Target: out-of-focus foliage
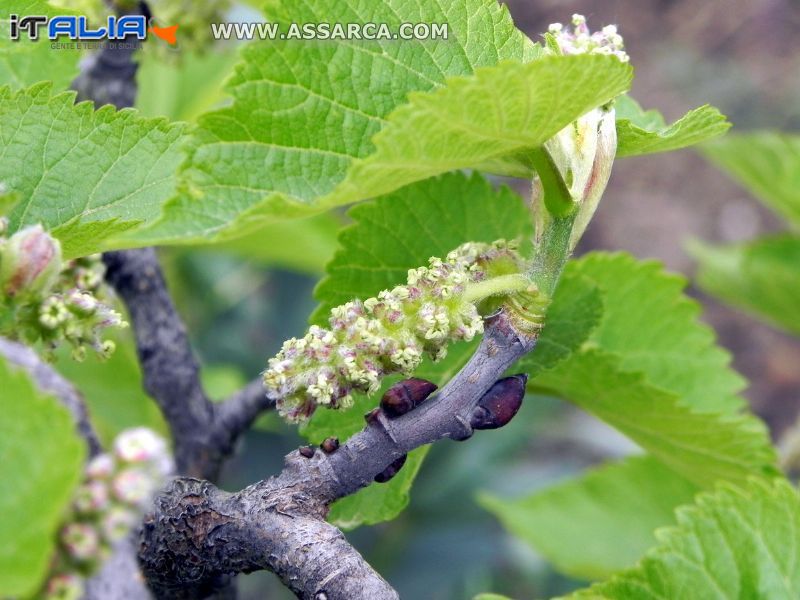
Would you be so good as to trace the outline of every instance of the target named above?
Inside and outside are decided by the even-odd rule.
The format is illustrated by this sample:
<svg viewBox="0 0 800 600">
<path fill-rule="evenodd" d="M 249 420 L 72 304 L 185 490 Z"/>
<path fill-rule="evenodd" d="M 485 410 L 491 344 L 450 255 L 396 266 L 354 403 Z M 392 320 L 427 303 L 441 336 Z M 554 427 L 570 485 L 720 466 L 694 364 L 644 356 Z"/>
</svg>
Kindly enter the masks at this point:
<svg viewBox="0 0 800 600">
<path fill-rule="evenodd" d="M 116 349 L 109 359 L 102 361 L 92 356 L 81 362 L 73 361 L 66 350 L 57 354 L 56 367 L 66 378 L 74 383 L 85 399 L 90 414 L 91 420 L 103 442 L 107 444 L 124 429 L 143 425 L 166 436 L 167 430 L 160 412 L 154 401 L 142 390 L 142 378 L 133 343 L 132 333 L 128 330 L 110 338 L 116 343 Z"/>
<path fill-rule="evenodd" d="M 715 164 L 726 172 L 767 206 L 786 219 L 792 227 L 800 228 L 800 153 L 800 135 L 775 132 L 764 131 L 762 132 L 731 135 L 703 146 L 703 154 Z"/>
<path fill-rule="evenodd" d="M 651 456 L 631 458 L 590 471 L 581 477 L 557 484 L 532 495 L 510 500 L 484 493 L 479 496 L 480 503 L 499 518 L 507 530 L 539 550 L 563 572 L 580 579 L 596 579 L 603 578 L 632 565 L 657 541 L 654 533 L 657 528 L 674 523 L 674 511 L 677 506 L 691 502 L 698 488 Z"/>
<path fill-rule="evenodd" d="M 731 305 L 746 311 L 785 331 L 800 335 L 800 237 L 797 233 L 800 229 L 800 136 L 771 132 L 761 132 L 751 134 L 733 135 L 704 147 L 704 154 L 787 222 L 790 232 L 726 246 L 716 246 L 694 241 L 688 249 L 698 262 L 697 280 L 703 290 Z"/>
<path fill-rule="evenodd" d="M 26 374 L 0 358 L 0 470 L 0 547 L 0 597 L 18 597 L 30 595 L 36 591 L 47 571 L 50 557 L 56 543 L 55 532 L 80 479 L 86 451 L 85 442 L 78 436 L 71 414 L 58 400 L 37 390 Z"/>
<path fill-rule="evenodd" d="M 0 87 L 8 85 L 14 88 L 23 88 L 42 81 L 51 81 L 56 91 L 66 90 L 78 72 L 78 61 L 81 56 L 79 52 L 67 49 L 54 51 L 47 42 L 29 40 L 24 33 L 18 41 L 10 40 L 10 27 L 9 14 L 53 16 L 59 14 L 71 14 L 60 8 L 56 9 L 45 1 L 39 0 L 5 0 L 0 8 Z"/>
<path fill-rule="evenodd" d="M 750 313 L 788 332 L 800 335 L 800 238 L 789 234 L 759 238 L 751 242 L 722 246 L 715 246 L 696 242 L 690 247 L 692 254 L 698 261 L 697 282 L 704 290 L 727 303 Z"/>
<path fill-rule="evenodd" d="M 223 81 L 232 74 L 234 65 L 238 58 L 235 46 L 216 47 L 201 55 L 184 54 L 180 62 L 166 61 L 156 53 L 141 54 L 136 79 L 139 92 L 136 101 L 136 107 L 144 116 L 155 117 L 163 117 L 178 121 L 194 121 L 202 114 L 212 109 L 224 99 Z"/>
</svg>

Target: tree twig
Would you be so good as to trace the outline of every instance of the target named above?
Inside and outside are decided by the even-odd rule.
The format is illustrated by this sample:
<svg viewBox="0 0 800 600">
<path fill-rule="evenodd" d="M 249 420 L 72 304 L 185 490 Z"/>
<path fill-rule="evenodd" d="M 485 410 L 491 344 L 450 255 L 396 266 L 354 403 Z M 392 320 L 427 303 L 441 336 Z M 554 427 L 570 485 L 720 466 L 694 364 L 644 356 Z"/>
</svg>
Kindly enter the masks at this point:
<svg viewBox="0 0 800 600">
<path fill-rule="evenodd" d="M 216 477 L 222 458 L 220 450 L 214 443 L 211 429 L 215 412 L 214 407 L 202 388 L 198 363 L 192 351 L 184 325 L 174 306 L 166 286 L 154 248 L 108 252 L 102 257 L 107 267 L 106 279 L 116 289 L 128 308 L 136 340 L 137 351 L 143 374 L 145 389 L 157 402 L 171 430 L 178 473 L 209 479 Z"/>
<path fill-rule="evenodd" d="M 84 401 L 79 392 L 50 365 L 42 360 L 33 350 L 21 344 L 0 337 L 0 353 L 7 361 L 20 367 L 27 371 L 41 391 L 53 395 L 69 410 L 72 415 L 79 433 L 88 445 L 90 456 L 98 454 L 102 449 L 99 439 L 90 422 Z"/>
<path fill-rule="evenodd" d="M 158 597 L 202 597 L 236 573 L 268 568 L 279 576 L 300 598 L 330 600 L 364 598 L 378 600 L 396 598 L 396 594 L 346 541 L 339 532 L 324 522 L 329 504 L 373 482 L 375 477 L 401 456 L 418 447 L 445 438 L 464 440 L 472 435 L 471 419 L 479 401 L 501 374 L 535 345 L 535 338 L 519 333 L 502 313 L 490 321 L 481 344 L 466 366 L 433 398 L 402 416 L 392 419 L 378 411 L 363 430 L 330 455 L 318 450 L 309 459 L 298 452 L 288 454 L 283 472 L 232 495 L 219 490 L 209 483 L 186 478 L 176 480 L 157 500 L 155 512 L 145 521 L 139 559 Z"/>
</svg>

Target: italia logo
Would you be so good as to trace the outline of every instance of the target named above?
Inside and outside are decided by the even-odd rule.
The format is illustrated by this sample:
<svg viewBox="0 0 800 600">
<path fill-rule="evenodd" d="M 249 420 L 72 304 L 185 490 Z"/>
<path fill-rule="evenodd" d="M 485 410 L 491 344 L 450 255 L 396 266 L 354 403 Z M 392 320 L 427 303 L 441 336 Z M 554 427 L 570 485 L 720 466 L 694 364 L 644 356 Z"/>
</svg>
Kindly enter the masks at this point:
<svg viewBox="0 0 800 600">
<path fill-rule="evenodd" d="M 95 28 L 90 27 L 85 16 L 60 15 L 49 18 L 41 15 L 20 16 L 12 13 L 9 18 L 10 26 L 10 38 L 15 41 L 19 40 L 23 30 L 30 40 L 38 40 L 43 33 L 48 40 L 56 40 L 63 37 L 76 41 L 123 40 L 129 39 L 145 40 L 149 32 L 172 45 L 177 44 L 176 33 L 179 25 L 164 27 L 148 26 L 147 18 L 142 15 L 109 16 L 105 25 Z"/>
</svg>

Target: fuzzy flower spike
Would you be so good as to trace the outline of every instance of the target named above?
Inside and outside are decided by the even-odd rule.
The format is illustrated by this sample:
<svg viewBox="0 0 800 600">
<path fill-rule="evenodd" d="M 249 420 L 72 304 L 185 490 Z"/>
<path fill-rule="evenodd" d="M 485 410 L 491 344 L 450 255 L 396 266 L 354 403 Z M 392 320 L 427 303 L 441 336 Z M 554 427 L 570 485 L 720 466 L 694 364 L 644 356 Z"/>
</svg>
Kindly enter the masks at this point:
<svg viewBox="0 0 800 600">
<path fill-rule="evenodd" d="M 334 408 L 349 408 L 353 402 L 351 392 L 373 393 L 378 390 L 382 377 L 392 373 L 409 374 L 417 368 L 426 354 L 436 361 L 444 357 L 449 343 L 472 338 L 483 331 L 483 321 L 474 302 L 495 293 L 486 289 L 492 265 L 505 264 L 507 272 L 517 272 L 504 279 L 519 291 L 530 286 L 529 282 L 518 274 L 522 269 L 513 245 L 502 240 L 493 244 L 467 243 L 449 253 L 445 259 L 431 258 L 428 266 L 409 270 L 406 284 L 387 290 L 363 302 L 355 300 L 332 309 L 328 329 L 313 325 L 304 337 L 287 340 L 278 355 L 269 360 L 263 379 L 268 395 L 276 399 L 279 412 L 288 420 L 295 422 L 308 418 L 319 405 Z"/>
<path fill-rule="evenodd" d="M 585 16 L 575 13 L 572 17 L 572 28 L 559 23 L 554 23 L 549 26 L 548 32 L 555 40 L 563 54 L 600 54 L 613 55 L 623 62 L 629 62 L 629 57 L 624 50 L 624 42 L 615 25 L 607 25 L 600 30 L 592 33 L 588 27 Z"/>
</svg>

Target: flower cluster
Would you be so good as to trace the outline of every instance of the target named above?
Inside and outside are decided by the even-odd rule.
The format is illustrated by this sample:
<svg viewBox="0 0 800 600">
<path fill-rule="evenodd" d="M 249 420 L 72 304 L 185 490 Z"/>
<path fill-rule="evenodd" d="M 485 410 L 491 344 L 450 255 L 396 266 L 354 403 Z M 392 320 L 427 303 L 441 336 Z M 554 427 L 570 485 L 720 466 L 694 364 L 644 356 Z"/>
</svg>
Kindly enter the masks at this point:
<svg viewBox="0 0 800 600">
<path fill-rule="evenodd" d="M 451 252 L 445 259 L 431 258 L 428 266 L 410 270 L 406 285 L 397 286 L 363 302 L 356 300 L 332 309 L 328 329 L 313 325 L 304 337 L 287 340 L 278 355 L 269 360 L 263 379 L 269 396 L 276 398 L 279 412 L 290 421 L 300 421 L 309 417 L 319 404 L 330 408 L 347 408 L 353 404 L 352 392 L 374 393 L 379 387 L 382 377 L 391 373 L 410 373 L 419 365 L 425 354 L 436 360 L 445 357 L 448 343 L 472 338 L 483 331 L 483 322 L 473 301 L 466 292 L 471 284 L 485 280 L 490 273 L 490 265 L 503 262 L 516 263 L 519 259 L 513 244 L 503 241 L 492 244 L 468 243 Z"/>
<path fill-rule="evenodd" d="M 604 54 L 616 56 L 623 62 L 629 62 L 629 57 L 624 50 L 624 42 L 615 25 L 606 25 L 602 30 L 591 33 L 586 23 L 586 18 L 579 14 L 574 14 L 572 18 L 572 30 L 560 23 L 551 24 L 548 29 L 549 34 L 553 36 L 561 51 L 565 54 Z"/>
<path fill-rule="evenodd" d="M 113 454 L 99 454 L 87 464 L 84 481 L 74 495 L 70 519 L 60 529 L 58 550 L 52 564 L 50 577 L 43 590 L 43 597 L 54 600 L 76 600 L 83 596 L 85 578 L 91 575 L 109 555 L 114 544 L 126 536 L 141 518 L 143 512 L 153 495 L 163 484 L 166 478 L 173 470 L 172 461 L 165 440 L 147 428 L 136 428 L 122 432 L 115 440 Z"/>
<path fill-rule="evenodd" d="M 616 118 L 613 102 L 591 110 L 560 131 L 543 145 L 569 189 L 570 197 L 578 208 L 568 246 L 570 251 L 574 248 L 592 217 L 607 184 L 617 149 Z M 616 56 L 621 62 L 628 62 L 629 56 L 623 51 L 624 43 L 615 25 L 608 25 L 598 32 L 591 33 L 583 15 L 575 14 L 572 19 L 572 29 L 559 23 L 551 24 L 547 35 L 548 43 L 554 41 L 562 54 L 606 54 Z M 547 229 L 547 211 L 536 210 L 536 227 L 537 235 L 542 235 Z"/>
<path fill-rule="evenodd" d="M 105 358 L 114 351 L 114 342 L 100 339 L 102 331 L 110 327 L 119 328 L 127 326 L 120 313 L 110 308 L 110 294 L 103 282 L 104 266 L 98 255 L 66 261 L 62 260 L 60 244 L 39 225 L 27 227 L 6 238 L 7 222 L 0 217 L 0 335 L 23 340 L 30 343 L 43 341 L 46 352 L 52 352 L 62 341 L 72 345 L 74 358 L 83 360 L 89 347 Z"/>
</svg>

